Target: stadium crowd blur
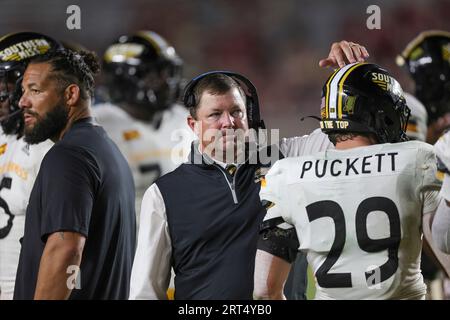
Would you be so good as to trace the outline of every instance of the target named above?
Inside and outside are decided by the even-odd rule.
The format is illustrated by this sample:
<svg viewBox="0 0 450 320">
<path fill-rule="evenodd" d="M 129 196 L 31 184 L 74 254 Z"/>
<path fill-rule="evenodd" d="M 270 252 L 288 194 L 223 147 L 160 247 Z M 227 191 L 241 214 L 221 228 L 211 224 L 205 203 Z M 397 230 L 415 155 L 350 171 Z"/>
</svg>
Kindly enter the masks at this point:
<svg viewBox="0 0 450 320">
<path fill-rule="evenodd" d="M 141 29 L 154 30 L 162 35 L 177 48 L 178 53 L 185 61 L 184 75 L 188 79 L 198 73 L 213 69 L 229 69 L 238 71 L 248 76 L 258 87 L 264 118 L 268 127 L 281 129 L 281 136 L 305 134 L 318 125 L 310 119 L 300 123 L 301 116 L 317 115 L 321 84 L 328 74 L 328 70 L 321 70 L 317 64 L 318 59 L 327 53 L 330 43 L 337 39 L 348 39 L 365 45 L 371 54 L 371 60 L 389 69 L 400 81 L 406 91 L 412 91 L 411 83 L 406 73 L 395 65 L 395 57 L 414 36 L 425 29 L 435 29 L 450 30 L 448 15 L 450 11 L 450 1 L 440 0 L 401 0 L 378 3 L 381 10 L 381 30 L 369 30 L 366 26 L 366 20 L 371 15 L 365 12 L 374 1 L 332 1 L 290 0 L 277 1 L 261 0 L 246 1 L 234 0 L 216 0 L 212 1 L 194 0 L 122 0 L 110 2 L 79 1 L 23 0 L 2 0 L 0 14 L 0 27 L 4 32 L 28 30 L 47 33 L 55 38 L 78 42 L 101 54 L 111 41 L 119 35 Z M 81 10 L 81 30 L 69 30 L 64 27 L 69 16 L 65 9 L 72 4 L 78 5 Z"/>
</svg>

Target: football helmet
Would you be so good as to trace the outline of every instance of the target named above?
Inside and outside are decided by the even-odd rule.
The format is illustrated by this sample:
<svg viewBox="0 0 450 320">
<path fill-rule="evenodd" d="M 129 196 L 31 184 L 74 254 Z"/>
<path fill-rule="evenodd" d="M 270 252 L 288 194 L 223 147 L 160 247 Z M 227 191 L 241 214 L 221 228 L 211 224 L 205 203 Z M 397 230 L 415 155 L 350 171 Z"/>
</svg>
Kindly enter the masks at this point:
<svg viewBox="0 0 450 320">
<path fill-rule="evenodd" d="M 397 64 L 400 66 L 406 66 L 415 83 L 415 95 L 426 107 L 428 114 L 428 123 L 431 123 L 443 115 L 450 112 L 450 32 L 431 30 L 420 33 L 416 38 L 412 40 L 397 58 Z"/>
<path fill-rule="evenodd" d="M 375 135 L 379 143 L 392 143 L 408 140 L 405 133 L 410 111 L 406 104 L 401 86 L 388 72 L 377 65 L 368 63 L 354 63 L 337 70 L 327 79 L 322 91 L 321 119 L 320 124 L 322 131 L 327 134 L 336 133 L 370 133 Z"/>
<path fill-rule="evenodd" d="M 18 103 L 21 96 L 21 81 L 28 62 L 34 56 L 46 53 L 47 51 L 61 49 L 62 47 L 57 41 L 45 35 L 32 32 L 22 32 L 18 33 L 12 33 L 0 38 L 0 100 L 1 106 L 0 117 L 4 119 L 0 122 L 5 134 L 9 134 L 20 133 L 23 128 L 23 117 L 20 115 Z"/>
<path fill-rule="evenodd" d="M 156 112 L 166 109 L 178 99 L 180 94 L 180 86 L 182 78 L 182 62 L 172 46 L 158 34 L 152 31 L 140 31 L 134 34 L 122 36 L 114 43 L 107 48 L 103 58 L 104 83 L 108 100 L 120 106 L 125 103 L 131 108 L 137 108 L 141 114 L 145 115 L 146 120 L 150 120 Z"/>
</svg>

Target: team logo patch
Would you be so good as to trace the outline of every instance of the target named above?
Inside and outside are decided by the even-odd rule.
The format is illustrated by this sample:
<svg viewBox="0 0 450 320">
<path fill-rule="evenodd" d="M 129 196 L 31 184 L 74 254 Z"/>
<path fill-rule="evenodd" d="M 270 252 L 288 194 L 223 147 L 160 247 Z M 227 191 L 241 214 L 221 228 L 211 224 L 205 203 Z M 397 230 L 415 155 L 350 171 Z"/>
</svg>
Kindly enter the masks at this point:
<svg viewBox="0 0 450 320">
<path fill-rule="evenodd" d="M 46 52 L 50 49 L 50 45 L 47 40 L 42 38 L 40 39 L 34 39 L 21 42 L 8 47 L 1 51 L 0 52 L 0 59 L 3 61 L 20 61 Z"/>
<path fill-rule="evenodd" d="M 372 73 L 372 79 L 370 79 L 382 89 L 385 91 L 386 91 L 391 87 L 394 80 L 389 76 L 385 74 L 379 73 Z"/>
<path fill-rule="evenodd" d="M 7 144 L 6 143 L 0 146 L 0 155 L 4 154 L 6 151 Z"/>
<path fill-rule="evenodd" d="M 371 73 L 371 81 L 374 83 L 383 90 L 393 94 L 397 96 L 397 95 L 402 96 L 402 90 L 400 84 L 392 77 L 388 75 L 381 73 L 377 73 L 373 72 L 375 73 Z"/>
<path fill-rule="evenodd" d="M 345 112 L 349 114 L 350 115 L 354 114 L 354 110 L 356 99 L 356 97 L 354 96 L 347 96 L 347 98 L 345 102 L 345 104 L 343 108 L 343 112 Z"/>
</svg>

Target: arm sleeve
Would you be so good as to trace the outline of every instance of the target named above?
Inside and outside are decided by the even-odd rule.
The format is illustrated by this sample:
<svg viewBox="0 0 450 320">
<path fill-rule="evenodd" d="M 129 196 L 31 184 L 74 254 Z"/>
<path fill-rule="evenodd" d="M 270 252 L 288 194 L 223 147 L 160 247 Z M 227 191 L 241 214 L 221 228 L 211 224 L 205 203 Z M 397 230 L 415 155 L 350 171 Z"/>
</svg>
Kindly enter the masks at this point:
<svg viewBox="0 0 450 320">
<path fill-rule="evenodd" d="M 162 300 L 167 298 L 166 292 L 169 286 L 171 266 L 171 243 L 166 215 L 164 201 L 157 185 L 153 184 L 144 195 L 141 208 L 139 230 L 137 248 L 134 259 L 131 277 L 130 299 L 149 299 L 153 300 L 158 299 Z"/>
<path fill-rule="evenodd" d="M 445 201 L 441 201 L 441 202 L 437 210 L 433 221 L 432 228 L 432 234 L 433 242 L 436 244 L 437 248 L 445 253 L 450 254 L 450 207 Z"/>
<path fill-rule="evenodd" d="M 42 221 L 41 219 L 41 237 L 44 242 L 50 234 L 60 231 L 69 231 L 76 232 L 88 237 L 89 231 L 89 226 L 95 195 L 100 183 L 99 173 L 98 168 L 94 160 L 85 151 L 66 147 L 59 145 L 51 149 L 47 154 L 45 160 L 40 170 L 42 188 L 41 193 Z"/>
<path fill-rule="evenodd" d="M 279 162 L 276 162 L 265 177 L 261 187 L 260 195 L 261 201 L 267 212 L 260 229 L 260 233 L 257 246 L 259 250 L 264 251 L 280 258 L 290 263 L 295 259 L 299 245 L 297 235 L 294 227 L 286 222 L 287 208 L 283 202 L 282 196 L 283 188 L 282 170 Z"/>
</svg>

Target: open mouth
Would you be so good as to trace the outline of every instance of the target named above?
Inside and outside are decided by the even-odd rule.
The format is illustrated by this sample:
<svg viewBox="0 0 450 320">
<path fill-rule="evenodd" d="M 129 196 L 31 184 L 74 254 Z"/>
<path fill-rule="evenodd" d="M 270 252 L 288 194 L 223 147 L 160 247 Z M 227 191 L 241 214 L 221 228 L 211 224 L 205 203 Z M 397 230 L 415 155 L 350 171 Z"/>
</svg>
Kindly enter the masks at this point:
<svg viewBox="0 0 450 320">
<path fill-rule="evenodd" d="M 24 121 L 26 125 L 32 122 L 32 120 L 33 122 L 35 117 L 33 115 L 26 113 L 24 115 Z"/>
</svg>

